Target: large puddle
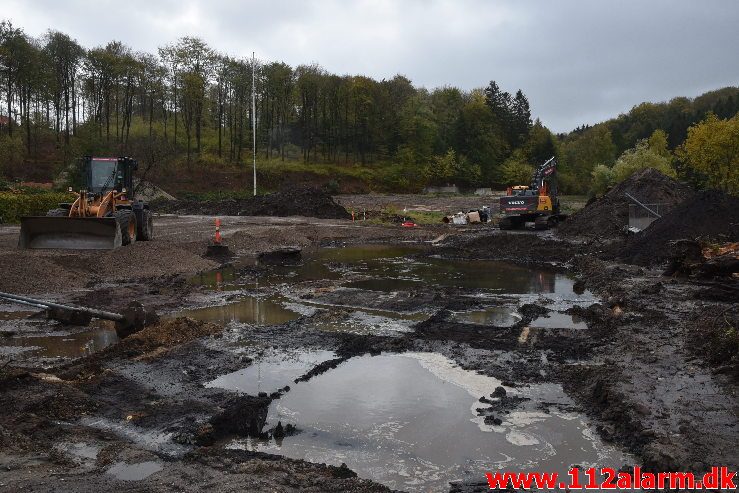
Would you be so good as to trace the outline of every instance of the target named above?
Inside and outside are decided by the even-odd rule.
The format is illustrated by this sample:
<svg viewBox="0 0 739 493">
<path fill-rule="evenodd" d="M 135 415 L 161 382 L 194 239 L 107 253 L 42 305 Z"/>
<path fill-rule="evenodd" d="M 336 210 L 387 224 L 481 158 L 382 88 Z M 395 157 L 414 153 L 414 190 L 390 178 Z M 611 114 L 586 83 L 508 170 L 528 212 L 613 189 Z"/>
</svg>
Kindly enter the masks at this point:
<svg viewBox="0 0 739 493">
<path fill-rule="evenodd" d="M 507 389 L 505 397 L 492 397 L 502 382 L 461 368 L 437 353 L 410 353 L 355 357 L 322 374 L 296 384 L 294 380 L 324 361 L 335 358 L 334 352 L 321 350 L 285 352 L 268 349 L 246 368 L 215 378 L 205 385 L 251 395 L 291 388 L 271 404 L 265 430 L 280 423 L 296 425 L 301 432 L 276 440 L 234 440 L 227 446 L 274 453 L 312 462 L 347 465 L 361 476 L 405 491 L 448 491 L 448 482 L 467 479 L 482 481 L 486 471 L 557 471 L 563 474 L 573 465 L 617 468 L 632 461 L 620 451 L 602 442 L 560 387 L 549 383 Z M 519 304 L 546 299 L 549 314 L 532 321 L 521 333 L 522 344 L 535 330 L 548 328 L 587 329 L 583 321 L 564 312 L 569 306 L 593 302 L 591 293 L 574 293 L 572 279 L 553 271 L 521 267 L 507 262 L 445 259 L 423 255 L 424 247 L 370 246 L 322 249 L 307 255 L 299 265 L 267 267 L 264 271 L 229 267 L 194 277 L 189 282 L 205 287 L 201 307 L 175 314 L 236 327 L 240 324 L 279 325 L 307 315 L 316 315 L 302 321 L 306 329 L 392 336 L 406 333 L 446 304 L 437 293 L 465 299 L 460 305 L 475 307 L 451 314 L 453 320 L 481 326 L 509 327 L 520 321 Z M 98 328 L 87 331 L 43 337 L 8 336 L 0 340 L 0 351 L 34 351 L 41 356 L 83 356 L 116 342 L 115 331 Z M 187 449 L 172 442 L 172 434 L 140 429 L 124 421 L 83 417 L 81 424 L 120 434 L 151 450 L 178 457 Z M 138 481 L 162 469 L 158 462 L 131 464 L 119 461 L 106 471 L 119 479 Z M 402 302 L 421 292 L 426 289 L 420 310 L 408 309 Z M 81 454 L 92 454 L 80 445 Z"/>
<path fill-rule="evenodd" d="M 550 271 L 531 269 L 505 262 L 480 260 L 462 260 L 428 257 L 420 259 L 399 258 L 394 260 L 384 259 L 357 263 L 352 270 L 359 274 L 366 275 L 369 279 L 352 282 L 347 286 L 380 291 L 392 291 L 412 289 L 421 285 L 476 289 L 508 294 L 543 293 L 571 293 L 573 282 L 568 278 Z"/>
<path fill-rule="evenodd" d="M 186 316 L 202 321 L 220 323 L 225 325 L 231 322 L 238 322 L 262 325 L 275 325 L 284 323 L 298 318 L 300 314 L 287 308 L 279 301 L 273 298 L 262 298 L 254 296 L 243 296 L 238 302 L 182 311 L 177 316 Z"/>
<path fill-rule="evenodd" d="M 490 406 L 479 401 L 482 395 L 495 402 L 490 396 L 501 383 L 496 379 L 460 369 L 444 356 L 433 353 L 406 353 L 398 355 L 367 356 L 354 358 L 306 382 L 291 385 L 291 390 L 270 406 L 267 428 L 275 426 L 279 421 L 296 425 L 301 432 L 278 441 L 234 440 L 228 447 L 263 451 L 314 462 L 338 465 L 345 463 L 361 477 L 370 478 L 393 488 L 411 491 L 448 491 L 448 481 L 464 479 L 483 480 L 485 470 L 560 471 L 563 475 L 573 465 L 619 467 L 629 461 L 621 452 L 601 442 L 587 422 L 578 414 L 564 410 L 573 405 L 557 385 L 542 385 L 518 391 L 508 388 L 508 396 L 528 397 L 521 407 L 508 412 L 494 411 L 500 425 L 486 424 L 476 409 Z"/>
<path fill-rule="evenodd" d="M 453 313 L 451 318 L 456 321 L 478 325 L 502 327 L 508 327 L 513 325 L 518 322 L 522 318 L 514 306 L 496 306 L 478 310 L 473 310 Z"/>
<path fill-rule="evenodd" d="M 106 473 L 111 475 L 120 480 L 129 481 L 141 481 L 158 472 L 163 469 L 162 465 L 154 461 L 147 461 L 139 463 L 131 464 L 123 462 L 117 462 L 107 469 Z"/>
<path fill-rule="evenodd" d="M 315 327 L 321 330 L 336 330 L 364 333 L 385 334 L 410 331 L 409 310 L 391 311 L 375 306 L 374 311 L 384 311 L 379 315 L 363 306 L 361 301 L 393 296 L 397 293 L 413 293 L 422 288 L 458 288 L 480 298 L 481 309 L 456 315 L 457 320 L 482 325 L 510 326 L 520 318 L 513 307 L 485 306 L 485 297 L 506 296 L 548 296 L 552 299 L 574 303 L 592 299 L 590 293 L 576 294 L 573 290 L 573 281 L 567 276 L 550 270 L 526 268 L 508 262 L 448 259 L 418 255 L 428 250 L 417 246 L 366 245 L 342 248 L 326 248 L 307 254 L 299 265 L 270 266 L 255 279 L 251 270 L 240 277 L 238 268 L 230 267 L 196 276 L 189 282 L 227 293 L 231 301 L 177 313 L 198 319 L 222 323 L 245 323 L 263 325 L 281 324 L 315 312 L 317 308 L 329 309 L 340 307 L 355 309 L 351 317 L 337 323 L 317 323 Z M 328 282 L 342 294 L 327 297 L 319 286 L 309 300 L 296 294 L 296 287 Z M 434 306 L 418 307 L 426 314 L 413 320 L 422 320 L 434 312 Z"/>
<path fill-rule="evenodd" d="M 269 394 L 287 386 L 293 385 L 295 379 L 303 375 L 322 362 L 335 358 L 335 354 L 331 351 L 310 351 L 291 354 L 279 353 L 262 356 L 249 367 L 221 376 L 206 384 L 206 387 L 222 388 L 251 395 L 258 395 L 261 391 Z"/>
<path fill-rule="evenodd" d="M 36 336 L 32 334 L 28 336 L 17 335 L 9 337 L 0 338 L 0 354 L 18 352 L 33 352 L 34 356 L 50 358 L 75 358 L 85 356 L 101 350 L 117 342 L 118 336 L 113 328 L 103 327 L 94 327 L 80 332 L 60 333 L 60 334 Z"/>
</svg>

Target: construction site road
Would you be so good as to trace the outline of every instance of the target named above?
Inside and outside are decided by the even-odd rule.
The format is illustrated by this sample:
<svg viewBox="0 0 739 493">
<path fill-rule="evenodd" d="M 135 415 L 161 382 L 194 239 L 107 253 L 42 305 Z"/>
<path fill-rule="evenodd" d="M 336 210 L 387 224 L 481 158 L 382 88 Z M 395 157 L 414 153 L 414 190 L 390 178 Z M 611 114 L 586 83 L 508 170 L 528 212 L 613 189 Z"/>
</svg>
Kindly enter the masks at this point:
<svg viewBox="0 0 739 493">
<path fill-rule="evenodd" d="M 215 233 L 214 216 L 186 216 L 160 215 L 155 218 L 155 233 L 153 241 L 136 243 L 119 249 L 106 251 L 40 250 L 21 250 L 17 249 L 19 226 L 0 225 L 0 264 L 3 274 L 0 278 L 0 291 L 26 294 L 61 295 L 69 293 L 70 289 L 83 289 L 102 282 L 129 281 L 162 276 L 195 273 L 216 267 L 219 263 L 203 257 Z M 354 243 L 417 240 L 432 239 L 442 227 L 412 228 L 389 227 L 366 222 L 298 217 L 274 217 L 226 216 L 221 218 L 223 241 L 236 256 L 252 257 L 263 251 L 289 246 L 308 248 L 335 241 Z"/>
</svg>

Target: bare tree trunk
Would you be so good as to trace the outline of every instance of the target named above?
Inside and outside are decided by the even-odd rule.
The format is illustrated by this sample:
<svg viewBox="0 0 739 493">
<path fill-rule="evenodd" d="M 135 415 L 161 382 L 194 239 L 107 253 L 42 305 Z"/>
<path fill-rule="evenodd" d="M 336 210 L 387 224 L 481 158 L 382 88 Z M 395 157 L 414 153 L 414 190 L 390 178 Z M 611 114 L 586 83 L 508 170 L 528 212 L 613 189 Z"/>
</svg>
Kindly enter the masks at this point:
<svg viewBox="0 0 739 493">
<path fill-rule="evenodd" d="M 12 126 L 13 122 L 12 117 L 12 79 L 9 74 L 7 82 L 7 105 L 8 127 L 8 135 L 12 137 Z"/>
<path fill-rule="evenodd" d="M 31 91 L 30 85 L 26 89 L 26 109 L 25 113 L 26 121 L 26 137 L 27 151 L 30 156 L 31 152 L 31 136 L 30 113 Z"/>
<path fill-rule="evenodd" d="M 67 87 L 64 92 L 65 114 L 65 143 L 68 144 L 70 143 L 69 118 L 70 102 L 69 88 Z"/>
<path fill-rule="evenodd" d="M 77 108 L 76 110 L 77 102 L 75 85 L 75 78 L 73 75 L 71 80 L 72 90 L 72 134 L 76 136 L 77 118 Z"/>
<path fill-rule="evenodd" d="M 176 148 L 177 142 L 178 125 L 177 112 L 177 94 L 176 75 L 173 81 L 173 92 L 174 100 L 173 98 L 174 120 L 174 141 L 173 143 Z"/>
</svg>

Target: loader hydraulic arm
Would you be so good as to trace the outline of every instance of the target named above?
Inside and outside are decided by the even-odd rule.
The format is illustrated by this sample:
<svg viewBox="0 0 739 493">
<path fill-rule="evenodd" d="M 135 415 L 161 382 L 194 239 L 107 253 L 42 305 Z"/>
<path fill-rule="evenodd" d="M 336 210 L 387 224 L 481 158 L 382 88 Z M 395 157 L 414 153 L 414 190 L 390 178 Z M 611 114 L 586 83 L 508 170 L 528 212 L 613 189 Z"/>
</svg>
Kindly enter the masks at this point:
<svg viewBox="0 0 739 493">
<path fill-rule="evenodd" d="M 125 198 L 125 191 L 119 192 L 112 190 L 102 195 L 92 194 L 84 190 L 79 192 L 74 192 L 77 197 L 70 209 L 69 217 L 97 217 L 99 218 L 106 217 L 114 213 L 118 202 Z"/>
</svg>

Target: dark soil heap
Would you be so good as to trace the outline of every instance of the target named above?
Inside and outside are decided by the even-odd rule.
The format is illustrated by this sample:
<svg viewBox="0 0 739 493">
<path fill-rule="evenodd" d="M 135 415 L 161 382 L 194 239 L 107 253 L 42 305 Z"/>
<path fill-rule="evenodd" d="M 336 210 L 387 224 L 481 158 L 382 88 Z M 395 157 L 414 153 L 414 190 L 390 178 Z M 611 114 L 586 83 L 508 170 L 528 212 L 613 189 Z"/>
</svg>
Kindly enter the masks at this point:
<svg viewBox="0 0 739 493">
<path fill-rule="evenodd" d="M 232 199 L 216 201 L 179 200 L 171 201 L 159 201 L 152 207 L 157 212 L 181 214 L 247 216 L 301 216 L 331 219 L 350 219 L 351 215 L 345 208 L 335 202 L 331 196 L 321 189 L 304 187 L 289 190 L 285 189 L 271 194 L 241 199 Z"/>
<path fill-rule="evenodd" d="M 664 204 L 664 210 L 668 210 L 692 196 L 693 192 L 691 188 L 667 176 L 652 168 L 646 168 L 635 173 L 630 177 L 614 187 L 601 197 L 574 214 L 559 226 L 558 230 L 561 234 L 571 236 L 595 236 L 609 238 L 616 238 L 625 234 L 625 229 L 628 224 L 629 212 L 629 204 L 634 203 L 624 195 L 628 193 L 644 203 L 655 203 Z"/>
<path fill-rule="evenodd" d="M 733 197 L 717 190 L 707 190 L 699 193 L 675 207 L 670 212 L 654 222 L 646 229 L 630 238 L 618 256 L 627 262 L 639 265 L 650 265 L 660 263 L 668 259 L 670 252 L 668 245 L 671 240 L 700 238 L 707 239 L 719 239 L 725 241 L 739 241 L 739 198 Z"/>
</svg>

